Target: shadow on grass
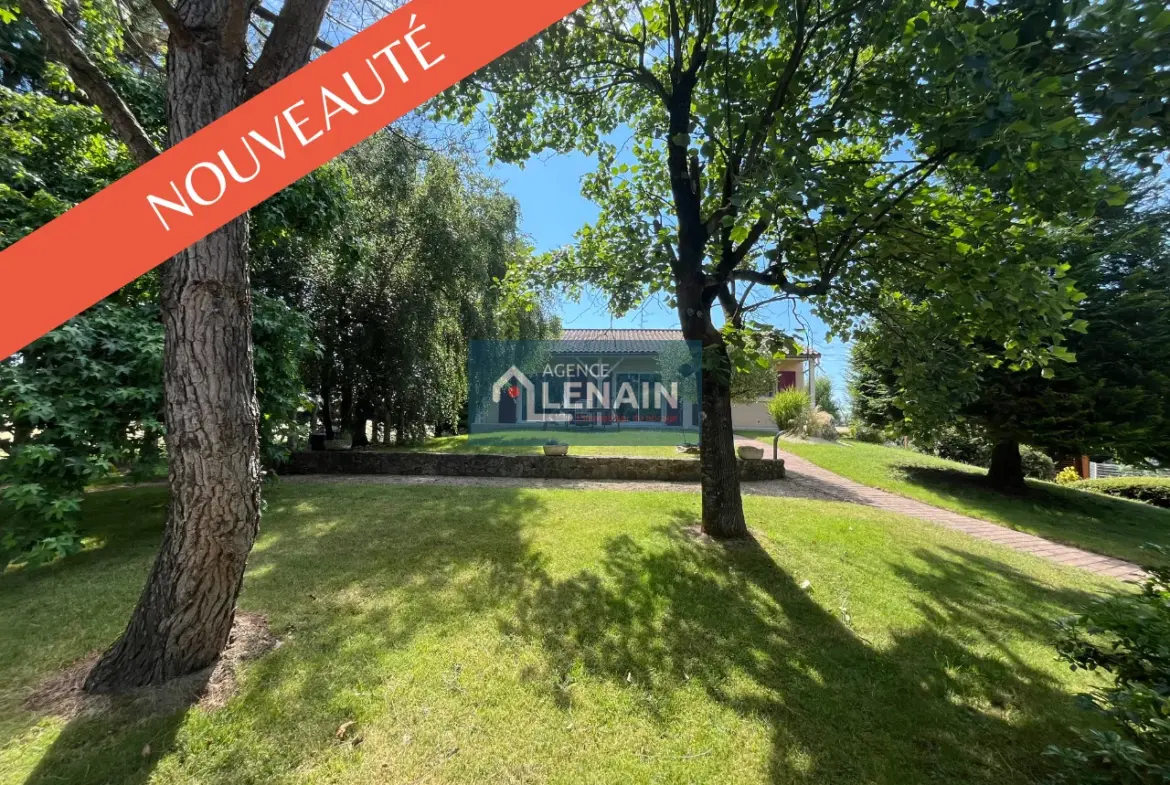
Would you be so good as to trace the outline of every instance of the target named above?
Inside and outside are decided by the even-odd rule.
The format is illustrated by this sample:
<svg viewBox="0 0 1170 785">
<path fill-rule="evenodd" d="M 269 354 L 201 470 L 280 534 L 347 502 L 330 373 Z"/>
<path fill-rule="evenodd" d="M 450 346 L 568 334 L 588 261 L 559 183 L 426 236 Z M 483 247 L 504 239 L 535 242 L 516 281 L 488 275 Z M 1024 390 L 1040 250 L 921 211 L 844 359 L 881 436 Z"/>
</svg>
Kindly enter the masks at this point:
<svg viewBox="0 0 1170 785">
<path fill-rule="evenodd" d="M 162 755 L 191 782 L 265 783 L 291 778 L 334 755 L 359 754 L 338 744 L 334 733 L 343 722 L 372 722 L 394 704 L 394 655 L 424 637 L 474 623 L 538 644 L 549 677 L 531 683 L 568 711 L 560 684 L 574 669 L 644 694 L 639 708 L 664 725 L 671 720 L 673 693 L 697 684 L 718 706 L 765 723 L 771 735 L 770 779 L 777 782 L 920 782 L 1023 781 L 1040 770 L 1039 750 L 1065 734 L 1072 701 L 1049 677 L 994 644 L 1000 628 L 1037 642 L 1046 639 L 1048 620 L 1088 601 L 1090 595 L 1048 587 L 992 559 L 958 549 L 917 552 L 893 567 L 896 578 L 914 587 L 920 617 L 878 649 L 815 600 L 754 540 L 724 546 L 692 538 L 693 506 L 664 510 L 658 530 L 610 538 L 600 561 L 567 578 L 554 577 L 526 531 L 542 521 L 543 497 L 518 489 L 370 487 L 295 486 L 273 494 L 241 598 L 242 609 L 263 609 L 284 646 L 248 667 L 239 697 L 214 716 L 195 710 L 145 719 L 120 715 L 71 721 L 41 759 L 28 783 L 145 782 Z M 995 656 L 975 648 L 990 640 Z"/>
<path fill-rule="evenodd" d="M 503 624 L 503 632 L 539 640 L 547 658 L 550 683 L 579 671 L 643 691 L 648 712 L 669 712 L 671 693 L 697 683 L 715 701 L 742 716 L 763 719 L 772 732 L 772 782 L 879 782 L 900 785 L 911 782 L 967 782 L 990 778 L 1021 782 L 1040 768 L 1039 751 L 1065 733 L 1072 700 L 1051 678 L 1008 653 L 1002 658 L 974 652 L 967 643 L 1002 625 L 1022 625 L 1023 634 L 1045 640 L 1051 613 L 1063 613 L 1090 600 L 1089 594 L 1051 589 L 991 559 L 952 550 L 943 559 L 924 552 L 924 571 L 902 570 L 900 577 L 940 604 L 924 609 L 925 623 L 894 633 L 892 645 L 876 649 L 800 587 L 756 540 L 726 545 L 700 541 L 686 533 L 694 522 L 684 510 L 665 531 L 669 541 L 664 549 L 649 549 L 626 535 L 610 540 L 600 568 L 562 581 L 540 579 L 536 589 L 522 598 L 516 619 Z M 552 687 L 549 694 L 566 708 L 562 691 Z"/>
<path fill-rule="evenodd" d="M 40 760 L 26 785 L 147 781 L 157 761 L 171 752 L 183 768 L 196 762 L 199 781 L 266 783 L 295 771 L 300 761 L 341 751 L 334 732 L 344 722 L 369 720 L 368 691 L 384 689 L 388 676 L 384 657 L 408 646 L 418 633 L 462 622 L 514 597 L 539 564 L 522 539 L 520 526 L 540 508 L 539 497 L 523 490 L 442 488 L 351 488 L 341 495 L 327 487 L 302 486 L 273 494 L 262 535 L 251 557 L 240 608 L 263 608 L 283 646 L 248 666 L 238 697 L 213 716 L 196 709 L 145 717 L 132 711 L 71 719 Z M 237 706 L 250 717 L 241 724 L 230 719 Z M 183 726 L 197 729 L 184 741 Z M 151 745 L 150 756 L 141 754 L 145 744 Z"/>
<path fill-rule="evenodd" d="M 908 483 L 967 507 L 972 515 L 989 517 L 1043 537 L 1142 563 L 1166 563 L 1166 559 L 1141 547 L 1150 542 L 1170 545 L 1170 511 L 1068 488 L 1032 481 L 1019 491 L 1005 492 L 992 488 L 983 474 L 914 465 L 896 464 L 890 468 L 900 473 Z"/>
</svg>

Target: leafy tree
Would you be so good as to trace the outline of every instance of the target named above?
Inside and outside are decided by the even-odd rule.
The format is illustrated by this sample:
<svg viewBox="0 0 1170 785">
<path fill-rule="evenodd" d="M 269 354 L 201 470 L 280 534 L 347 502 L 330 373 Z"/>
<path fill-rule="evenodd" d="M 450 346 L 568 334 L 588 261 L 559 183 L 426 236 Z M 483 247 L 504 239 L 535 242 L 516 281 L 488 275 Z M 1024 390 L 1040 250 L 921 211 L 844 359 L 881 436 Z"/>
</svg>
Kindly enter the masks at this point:
<svg viewBox="0 0 1170 785">
<path fill-rule="evenodd" d="M 161 288 L 161 314 L 164 327 L 164 414 L 171 497 L 162 547 L 126 631 L 87 676 L 87 690 L 110 691 L 168 680 L 204 668 L 216 658 L 229 636 L 246 559 L 258 529 L 260 510 L 260 474 L 258 416 L 251 344 L 252 302 L 248 277 L 248 219 L 244 215 L 189 247 L 164 266 Z M 272 23 L 253 23 L 268 34 L 254 52 L 249 49 L 250 16 L 258 4 L 221 3 L 216 0 L 181 0 L 177 6 L 153 0 L 167 32 L 166 73 L 167 141 L 175 144 L 307 63 L 329 0 L 287 0 Z M 67 4 L 64 17 L 45 0 L 20 0 L 16 15 L 30 20 L 53 58 L 66 67 L 74 84 L 92 102 L 138 164 L 158 155 L 158 134 L 133 99 L 133 86 L 122 81 L 110 62 L 137 43 L 130 30 L 110 24 L 119 9 L 101 4 Z M 75 6 L 83 10 L 76 19 L 68 18 Z M 155 16 L 150 26 L 162 29 Z"/>
<path fill-rule="evenodd" d="M 1049 747 L 1046 752 L 1062 764 L 1054 782 L 1084 785 L 1143 785 L 1166 782 L 1170 775 L 1170 659 L 1170 568 L 1149 568 L 1139 592 L 1128 592 L 1097 600 L 1079 615 L 1058 620 L 1056 645 L 1059 658 L 1074 670 L 1083 669 L 1109 675 L 1110 684 L 1080 698 L 1093 711 L 1097 720 L 1092 727 L 1076 729 L 1081 744 L 1073 747 Z M 1152 546 L 1162 555 L 1165 550 Z"/>
<path fill-rule="evenodd" d="M 1020 487 L 1024 473 L 1019 444 L 1029 444 L 1055 455 L 1107 454 L 1137 463 L 1153 458 L 1163 463 L 1170 460 L 1170 328 L 1164 317 L 1170 303 L 1170 216 L 1163 209 L 1125 209 L 1096 223 L 1092 235 L 1072 235 L 1053 252 L 1061 259 L 1084 296 L 1071 316 L 1072 334 L 1056 355 L 1068 360 L 1040 368 L 983 365 L 976 347 L 965 347 L 945 326 L 909 311 L 900 318 L 875 323 L 854 350 L 855 412 L 868 424 L 884 427 L 891 424 L 925 444 L 932 444 L 956 422 L 989 442 L 989 477 L 997 487 Z M 933 370 L 934 379 L 912 371 L 925 366 Z"/>
<path fill-rule="evenodd" d="M 1060 342 L 1060 325 L 1074 292 L 1048 274 L 1046 260 L 1022 256 L 1019 241 L 1049 228 L 1046 218 L 1071 207 L 1092 211 L 1099 198 L 1113 198 L 1102 175 L 1086 170 L 1084 161 L 1107 145 L 1125 144 L 1124 156 L 1142 166 L 1166 122 L 1167 107 L 1152 98 L 1164 94 L 1169 35 L 1156 2 L 1116 0 L 1100 4 L 1031 2 L 988 4 L 898 0 L 594 0 L 577 13 L 473 76 L 441 99 L 437 110 L 470 119 L 478 108 L 491 119 L 495 156 L 517 162 L 546 148 L 596 153 L 599 166 L 585 181 L 583 192 L 601 206 L 600 219 L 580 232 L 576 246 L 533 270 L 532 281 L 600 286 L 620 313 L 656 292 L 668 292 L 686 338 L 703 342 L 703 530 L 724 537 L 745 534 L 731 431 L 729 334 L 748 328 L 751 309 L 779 299 L 813 299 L 834 330 L 845 337 L 881 298 L 908 288 L 930 288 L 932 311 L 999 345 L 1020 366 L 1048 359 L 1043 348 Z M 982 185 L 955 197 L 939 182 L 948 172 L 973 170 Z M 1010 209 L 993 200 L 994 193 L 1011 193 Z M 631 136 L 619 153 L 615 138 Z M 723 329 L 712 311 L 723 311 Z"/>
<path fill-rule="evenodd" d="M 80 540 L 73 524 L 84 487 L 115 470 L 151 469 L 157 466 L 162 428 L 162 330 L 153 301 L 124 304 L 105 301 L 30 345 L 16 359 L 0 362 L 0 430 L 13 434 L 12 443 L 3 446 L 9 454 L 0 464 L 0 564 L 18 557 L 34 564 L 78 549 Z"/>
<path fill-rule="evenodd" d="M 366 442 L 368 429 L 385 440 L 392 429 L 401 442 L 422 439 L 429 425 L 437 430 L 456 427 L 468 399 L 468 342 L 472 339 L 543 338 L 553 328 L 537 301 L 513 302 L 502 282 L 519 259 L 531 253 L 519 235 L 517 206 L 495 184 L 470 170 L 457 157 L 426 149 L 420 141 L 400 134 L 379 133 L 339 158 L 330 177 L 339 185 L 340 214 L 328 241 L 302 254 L 280 253 L 261 272 L 265 280 L 284 281 L 289 297 L 309 316 L 322 351 L 309 376 L 310 386 L 319 393 L 321 421 L 328 437 L 345 430 L 359 447 Z"/>
<path fill-rule="evenodd" d="M 815 382 L 815 398 L 816 406 L 830 415 L 836 424 L 843 421 L 842 410 L 840 405 L 835 396 L 832 381 L 828 376 L 817 376 Z"/>
<path fill-rule="evenodd" d="M 162 327 L 158 311 L 159 275 L 150 273 L 0 364 L 0 430 L 16 434 L 16 443 L 0 444 L 11 459 L 0 461 L 0 508 L 4 510 L 3 559 L 35 562 L 72 552 L 81 545 L 74 524 L 83 488 L 114 472 L 151 472 L 162 457 Z M 0 46 L 20 52 L 1 60 L 4 86 L 0 86 L 0 204 L 1 248 L 7 246 L 132 169 L 132 161 L 95 108 L 84 103 L 66 75 L 43 58 L 41 42 L 26 19 L 19 18 L 0 28 Z M 258 382 L 261 458 L 269 468 L 282 459 L 297 409 L 305 405 L 300 368 L 313 347 L 305 321 L 280 300 L 256 292 L 253 334 Z M 323 206 L 329 171 L 300 181 L 252 212 L 253 259 L 260 262 L 280 248 L 288 254 L 331 232 Z M 162 104 L 163 86 L 150 57 L 144 65 L 122 62 L 123 51 L 106 62 L 122 83 L 137 83 L 134 99 L 146 115 Z M 120 30 L 138 42 L 138 57 L 149 39 L 149 16 L 136 17 L 137 30 L 126 30 L 130 20 L 105 17 L 101 8 L 86 8 L 91 34 L 107 40 Z"/>
</svg>

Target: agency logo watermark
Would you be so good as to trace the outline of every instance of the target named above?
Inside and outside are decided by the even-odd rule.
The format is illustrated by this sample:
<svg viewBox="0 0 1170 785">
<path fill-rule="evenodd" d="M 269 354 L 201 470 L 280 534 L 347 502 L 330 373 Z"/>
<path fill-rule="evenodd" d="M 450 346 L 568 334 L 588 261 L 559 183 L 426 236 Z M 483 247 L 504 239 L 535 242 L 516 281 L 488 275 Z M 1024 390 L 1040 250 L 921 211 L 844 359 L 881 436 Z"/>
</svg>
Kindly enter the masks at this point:
<svg viewBox="0 0 1170 785">
<path fill-rule="evenodd" d="M 556 442 L 573 445 L 677 445 L 698 443 L 700 408 L 700 343 L 677 340 L 610 340 L 472 341 L 469 357 L 469 439 L 483 443 L 520 446 Z"/>
</svg>

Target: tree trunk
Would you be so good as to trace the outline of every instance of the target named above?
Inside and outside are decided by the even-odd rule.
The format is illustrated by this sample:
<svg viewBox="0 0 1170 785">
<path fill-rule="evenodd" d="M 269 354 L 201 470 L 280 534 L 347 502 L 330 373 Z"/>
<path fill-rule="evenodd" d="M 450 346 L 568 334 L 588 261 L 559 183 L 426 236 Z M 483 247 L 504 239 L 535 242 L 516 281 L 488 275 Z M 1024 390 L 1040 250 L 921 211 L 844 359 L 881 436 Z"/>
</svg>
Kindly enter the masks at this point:
<svg viewBox="0 0 1170 785">
<path fill-rule="evenodd" d="M 321 414 L 323 431 L 327 440 L 331 440 L 335 438 L 331 411 L 332 389 L 329 385 L 323 385 L 321 391 L 322 405 Z"/>
<path fill-rule="evenodd" d="M 991 460 L 988 473 L 988 479 L 993 487 L 1003 490 L 1015 490 L 1025 488 L 1025 478 L 1022 465 L 1022 461 L 1018 442 L 1010 440 L 1001 440 L 996 443 L 992 451 Z"/>
<path fill-rule="evenodd" d="M 704 533 L 717 538 L 746 537 L 747 529 L 743 511 L 731 416 L 730 377 L 730 361 L 720 333 L 714 327 L 710 319 L 709 303 L 702 303 L 701 285 L 697 280 L 692 288 L 680 283 L 678 305 L 684 338 L 701 341 L 703 348 L 701 379 L 700 470 L 701 475 L 702 515 L 701 528 Z"/>
<path fill-rule="evenodd" d="M 162 682 L 212 665 L 228 639 L 248 555 L 258 531 L 260 515 L 258 421 L 251 344 L 252 303 L 247 269 L 248 223 L 244 215 L 170 259 L 163 270 L 162 313 L 165 330 L 164 408 L 171 494 L 164 538 L 145 588 L 124 633 L 90 672 L 84 688 L 96 692 L 108 692 Z M 173 34 L 167 60 L 169 136 L 173 146 L 235 107 L 243 94 L 246 63 L 242 57 L 227 57 L 214 45 L 176 46 Z"/>
<path fill-rule="evenodd" d="M 351 439 L 357 435 L 353 433 L 353 389 L 350 383 L 347 381 L 342 383 L 339 413 L 340 421 L 343 429 L 350 429 Z"/>
</svg>

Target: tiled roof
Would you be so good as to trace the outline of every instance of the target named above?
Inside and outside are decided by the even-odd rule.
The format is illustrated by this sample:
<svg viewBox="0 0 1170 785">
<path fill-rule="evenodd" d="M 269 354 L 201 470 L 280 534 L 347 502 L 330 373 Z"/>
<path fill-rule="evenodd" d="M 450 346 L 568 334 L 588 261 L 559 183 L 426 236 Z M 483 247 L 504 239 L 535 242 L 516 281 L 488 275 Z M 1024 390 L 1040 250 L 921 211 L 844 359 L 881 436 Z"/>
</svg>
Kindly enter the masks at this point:
<svg viewBox="0 0 1170 785">
<path fill-rule="evenodd" d="M 656 329 L 570 329 L 563 331 L 559 341 L 564 347 L 564 351 L 578 353 L 598 352 L 613 353 L 634 353 L 655 352 L 661 350 L 664 342 L 684 340 L 682 330 Z"/>
<path fill-rule="evenodd" d="M 663 342 L 684 340 L 683 330 L 659 329 L 568 329 L 562 331 L 560 342 L 566 345 L 564 351 L 569 352 L 619 352 L 634 353 L 655 352 L 661 350 Z M 817 352 L 806 353 L 802 352 L 787 357 L 794 360 L 822 356 Z"/>
</svg>

